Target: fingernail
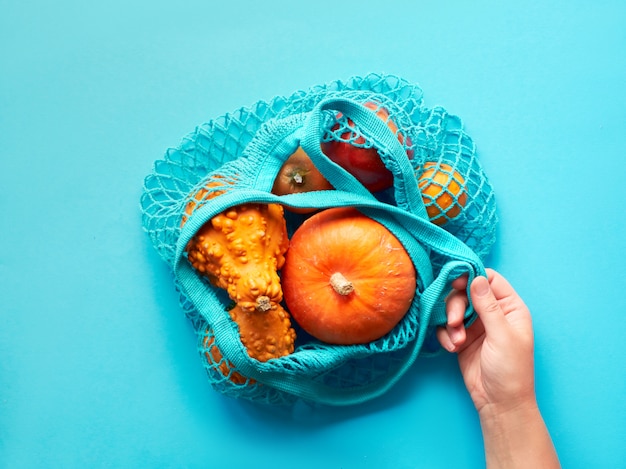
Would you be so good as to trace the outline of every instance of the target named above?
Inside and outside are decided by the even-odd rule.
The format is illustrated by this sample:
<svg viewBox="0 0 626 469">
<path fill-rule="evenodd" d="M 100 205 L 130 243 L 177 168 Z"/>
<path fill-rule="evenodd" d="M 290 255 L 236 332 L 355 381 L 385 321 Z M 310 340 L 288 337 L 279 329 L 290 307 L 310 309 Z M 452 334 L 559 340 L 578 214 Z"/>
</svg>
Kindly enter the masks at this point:
<svg viewBox="0 0 626 469">
<path fill-rule="evenodd" d="M 485 277 L 479 276 L 481 277 L 476 277 L 474 281 L 475 284 L 474 291 L 476 295 L 481 297 L 485 296 L 489 293 L 490 289 L 489 280 Z"/>
<path fill-rule="evenodd" d="M 461 340 L 462 332 L 463 331 L 459 329 L 455 329 L 450 332 L 450 339 L 452 343 L 452 344 L 457 345 Z"/>
</svg>

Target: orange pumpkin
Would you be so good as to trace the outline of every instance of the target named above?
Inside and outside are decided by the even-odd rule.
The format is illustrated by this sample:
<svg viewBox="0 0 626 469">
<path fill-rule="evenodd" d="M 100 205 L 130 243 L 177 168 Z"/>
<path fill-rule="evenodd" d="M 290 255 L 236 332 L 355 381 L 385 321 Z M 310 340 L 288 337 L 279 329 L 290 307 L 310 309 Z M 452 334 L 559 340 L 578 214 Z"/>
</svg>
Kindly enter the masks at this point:
<svg viewBox="0 0 626 469">
<path fill-rule="evenodd" d="M 416 273 L 410 257 L 400 242 L 387 228 L 353 208 L 334 208 L 321 211 L 305 221 L 294 233 L 281 274 L 281 281 L 287 306 L 295 321 L 307 332 L 321 341 L 336 344 L 351 344 L 366 343 L 382 337 L 394 328 L 410 308 L 416 289 Z"/>
</svg>

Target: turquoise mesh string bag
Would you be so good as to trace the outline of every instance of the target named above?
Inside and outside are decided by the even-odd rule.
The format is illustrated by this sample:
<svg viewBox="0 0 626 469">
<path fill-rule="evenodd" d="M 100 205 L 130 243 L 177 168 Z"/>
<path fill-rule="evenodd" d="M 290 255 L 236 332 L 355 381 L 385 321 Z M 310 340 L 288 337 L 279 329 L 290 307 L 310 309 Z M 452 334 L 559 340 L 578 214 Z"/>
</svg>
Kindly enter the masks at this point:
<svg viewBox="0 0 626 469">
<path fill-rule="evenodd" d="M 433 339 L 435 328 L 446 323 L 444 300 L 453 279 L 466 273 L 471 279 L 484 273 L 483 261 L 494 243 L 497 220 L 494 193 L 477 157 L 472 139 L 466 133 L 460 120 L 440 107 L 426 108 L 420 88 L 392 75 L 373 74 L 323 85 L 241 109 L 201 125 L 154 165 L 153 172 L 145 179 L 142 199 L 143 225 L 160 257 L 171 267 L 182 308 L 197 334 L 199 353 L 212 387 L 225 395 L 270 404 L 291 404 L 300 399 L 310 402 L 338 405 L 356 404 L 377 397 L 393 386 L 419 357 L 438 353 Z M 238 327 L 228 313 L 231 299 L 192 267 L 184 249 L 204 224 L 230 208 L 247 203 L 283 205 L 289 237 L 310 214 L 297 213 L 292 209 L 352 207 L 385 226 L 403 244 L 417 272 L 416 292 L 410 308 L 401 321 L 386 335 L 367 344 L 339 345 L 325 343 L 306 335 L 294 324 L 297 334 L 294 353 L 261 362 L 250 357 L 240 339 Z M 334 162 L 323 150 L 330 141 L 375 150 L 391 176 L 391 186 L 376 192 L 369 191 L 355 176 Z M 272 194 L 273 183 L 283 164 L 300 146 L 334 189 L 284 195 Z M 470 305 L 465 314 L 469 324 L 476 316 Z"/>
</svg>

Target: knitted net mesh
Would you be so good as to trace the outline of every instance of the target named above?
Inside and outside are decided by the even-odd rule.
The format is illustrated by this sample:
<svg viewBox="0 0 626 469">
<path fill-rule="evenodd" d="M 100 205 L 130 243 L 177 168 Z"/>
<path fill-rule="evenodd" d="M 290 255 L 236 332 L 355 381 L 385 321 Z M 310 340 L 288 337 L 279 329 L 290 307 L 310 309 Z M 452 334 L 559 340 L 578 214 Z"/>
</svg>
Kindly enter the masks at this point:
<svg viewBox="0 0 626 469">
<path fill-rule="evenodd" d="M 419 87 L 392 75 L 371 74 L 295 92 L 289 97 L 276 96 L 268 102 L 262 101 L 202 124 L 184 138 L 178 147 L 168 149 L 163 159 L 156 161 L 152 173 L 146 177 L 141 202 L 143 226 L 160 257 L 174 270 L 183 226 L 217 195 L 238 188 L 270 192 L 278 167 L 259 176 L 261 164 L 253 156 L 268 153 L 263 135 L 282 132 L 281 121 L 292 125 L 329 97 L 339 97 L 360 103 L 377 115 L 395 135 L 411 166 L 414 180 L 419 184 L 421 201 L 417 210 L 425 210 L 431 221 L 463 243 L 482 261 L 495 242 L 496 211 L 493 190 L 478 160 L 474 143 L 465 131 L 461 120 L 440 107 L 428 108 L 423 105 L 423 94 Z M 383 390 L 401 375 L 416 347 L 427 355 L 434 327 L 421 319 L 419 305 L 420 297 L 428 286 L 418 281 L 415 302 L 404 318 L 389 334 L 371 343 L 346 346 L 325 344 L 310 337 L 294 323 L 297 334 L 295 353 L 263 363 L 251 363 L 273 380 L 260 381 L 241 372 L 235 363 L 252 362 L 246 357 L 238 359 L 233 353 L 246 354 L 241 346 L 226 350 L 218 345 L 224 341 L 180 284 L 176 285 L 180 293 L 180 304 L 197 334 L 200 355 L 213 389 L 230 396 L 271 404 L 289 404 L 300 398 L 315 401 L 319 389 L 351 390 L 376 388 Z M 371 134 L 341 112 L 324 111 L 322 144 L 345 144 L 377 151 L 386 165 L 393 166 L 393 159 Z M 391 188 L 374 193 L 376 200 L 415 213 L 415 203 L 406 193 L 404 179 L 395 177 Z M 426 243 L 417 249 L 427 252 L 435 277 L 451 262 L 450 252 Z M 218 307 L 227 316 L 229 298 L 204 279 Z M 307 216 L 285 211 L 289 235 L 294 232 Z M 299 383 L 314 389 L 290 392 L 299 385 L 276 385 L 282 381 Z M 230 324 L 232 336 L 236 337 L 236 325 Z M 399 226 L 398 231 L 411 230 L 412 226 Z M 362 398 L 354 398 L 344 403 L 355 402 Z"/>
</svg>

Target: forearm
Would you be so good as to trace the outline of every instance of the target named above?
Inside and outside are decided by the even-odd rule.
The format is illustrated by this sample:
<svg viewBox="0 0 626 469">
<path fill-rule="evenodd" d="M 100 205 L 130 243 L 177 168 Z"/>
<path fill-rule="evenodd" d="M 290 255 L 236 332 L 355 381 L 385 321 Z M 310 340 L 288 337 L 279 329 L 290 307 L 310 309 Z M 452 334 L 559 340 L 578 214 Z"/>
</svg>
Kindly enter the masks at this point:
<svg viewBox="0 0 626 469">
<path fill-rule="evenodd" d="M 548 431 L 536 403 L 532 403 L 527 405 L 504 411 L 487 406 L 480 411 L 480 421 L 484 439 L 486 460 L 488 469 L 494 469 L 505 468 L 509 469 L 522 468 L 544 469 L 560 468 L 560 464 Z"/>
</svg>

